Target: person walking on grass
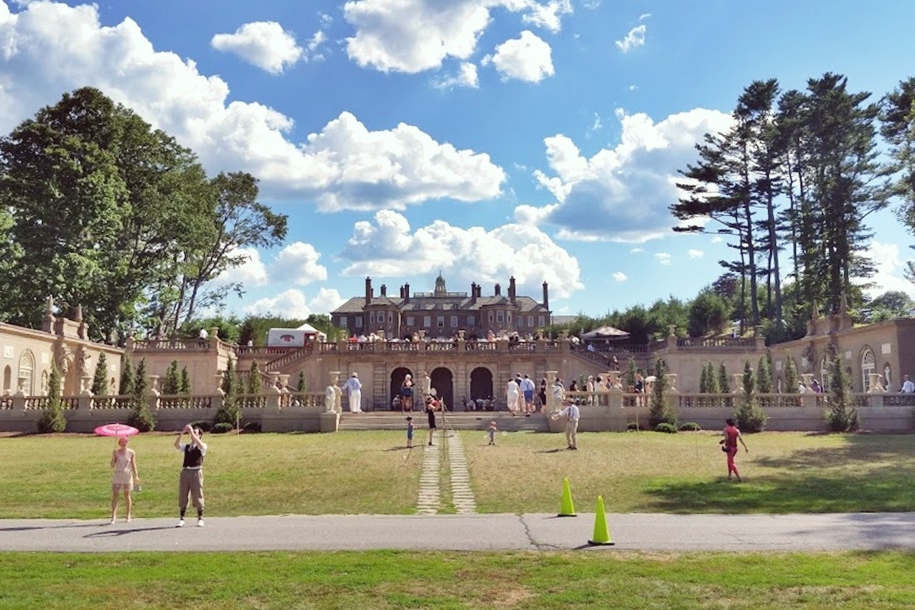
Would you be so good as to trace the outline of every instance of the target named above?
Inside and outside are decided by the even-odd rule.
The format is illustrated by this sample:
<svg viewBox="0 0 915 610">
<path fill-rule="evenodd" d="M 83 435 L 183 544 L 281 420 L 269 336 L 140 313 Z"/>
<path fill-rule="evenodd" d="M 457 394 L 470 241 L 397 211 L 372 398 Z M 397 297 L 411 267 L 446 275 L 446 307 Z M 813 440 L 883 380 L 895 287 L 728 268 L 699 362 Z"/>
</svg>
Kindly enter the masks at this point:
<svg viewBox="0 0 915 610">
<path fill-rule="evenodd" d="M 412 416 L 406 416 L 407 426 L 407 448 L 413 448 L 413 442 L 414 432 L 416 427 L 413 421 Z"/>
<path fill-rule="evenodd" d="M 554 420 L 561 418 L 566 418 L 565 432 L 568 448 L 570 450 L 577 450 L 577 432 L 580 416 L 580 412 L 579 407 L 570 400 L 564 400 L 565 407 L 563 410 L 553 414 L 550 418 Z"/>
<path fill-rule="evenodd" d="M 126 506 L 126 521 L 130 522 L 132 518 L 132 499 L 131 495 L 134 485 L 139 485 L 139 477 L 137 471 L 136 452 L 128 447 L 128 437 L 120 437 L 117 442 L 119 447 L 112 452 L 110 464 L 113 469 L 111 510 L 110 525 L 116 522 L 119 499 L 119 493 L 123 493 Z"/>
<path fill-rule="evenodd" d="M 432 447 L 434 434 L 437 429 L 435 412 L 438 408 L 438 404 L 432 396 L 428 396 L 425 400 L 425 410 L 427 414 L 429 431 L 428 438 L 428 445 Z"/>
<path fill-rule="evenodd" d="M 183 527 L 185 523 L 185 517 L 189 495 L 197 511 L 197 527 L 204 527 L 203 517 L 205 504 L 203 486 L 203 464 L 208 445 L 201 440 L 203 434 L 201 429 L 188 424 L 177 437 L 174 444 L 175 448 L 183 453 L 183 465 L 179 480 L 179 508 L 180 514 L 177 527 Z M 181 443 L 184 433 L 190 436 L 191 443 Z"/>
<path fill-rule="evenodd" d="M 735 458 L 738 451 L 738 441 L 743 445 L 745 452 L 749 451 L 742 437 L 741 431 L 737 428 L 733 419 L 727 418 L 723 433 L 724 438 L 720 442 L 727 457 L 728 479 L 731 479 L 732 475 L 736 476 L 737 481 L 741 482 L 742 480 L 736 465 Z"/>
<path fill-rule="evenodd" d="M 495 445 L 495 434 L 497 430 L 497 426 L 495 421 L 491 421 L 488 428 L 488 433 L 489 441 L 488 445 Z"/>
</svg>

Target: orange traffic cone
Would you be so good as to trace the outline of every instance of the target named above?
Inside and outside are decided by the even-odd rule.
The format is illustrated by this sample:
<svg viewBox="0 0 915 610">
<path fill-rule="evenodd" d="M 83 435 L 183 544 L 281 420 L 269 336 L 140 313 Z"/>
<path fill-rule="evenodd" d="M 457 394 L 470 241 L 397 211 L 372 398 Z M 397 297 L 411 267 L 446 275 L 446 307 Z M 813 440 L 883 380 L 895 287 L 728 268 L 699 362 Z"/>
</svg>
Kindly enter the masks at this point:
<svg viewBox="0 0 915 610">
<path fill-rule="evenodd" d="M 577 516 L 574 507 L 568 478 L 563 478 L 563 490 L 561 504 L 561 512 L 556 516 L 563 517 L 573 517 Z"/>
<path fill-rule="evenodd" d="M 602 496 L 598 496 L 597 501 L 597 505 L 593 535 L 593 539 L 588 541 L 588 545 L 611 545 L 615 544 L 611 541 L 605 515 L 604 503 Z"/>
</svg>

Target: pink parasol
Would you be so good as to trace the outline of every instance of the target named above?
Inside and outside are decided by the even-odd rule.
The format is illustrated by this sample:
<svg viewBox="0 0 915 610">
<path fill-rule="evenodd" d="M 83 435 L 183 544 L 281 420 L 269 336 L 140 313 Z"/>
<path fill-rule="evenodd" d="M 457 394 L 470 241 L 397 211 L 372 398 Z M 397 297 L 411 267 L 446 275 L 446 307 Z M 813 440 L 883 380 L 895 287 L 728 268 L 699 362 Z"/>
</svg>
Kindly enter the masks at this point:
<svg viewBox="0 0 915 610">
<path fill-rule="evenodd" d="M 106 424 L 94 429 L 94 433 L 101 436 L 111 436 L 118 437 L 135 435 L 139 433 L 139 429 L 128 425 L 116 423 Z"/>
</svg>

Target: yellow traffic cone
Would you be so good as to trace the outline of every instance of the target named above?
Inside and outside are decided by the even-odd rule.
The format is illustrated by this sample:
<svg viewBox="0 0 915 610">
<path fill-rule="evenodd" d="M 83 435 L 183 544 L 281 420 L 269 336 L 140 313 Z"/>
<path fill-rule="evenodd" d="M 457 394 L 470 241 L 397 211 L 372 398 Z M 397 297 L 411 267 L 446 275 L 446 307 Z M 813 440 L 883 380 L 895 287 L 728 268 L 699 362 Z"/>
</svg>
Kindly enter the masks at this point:
<svg viewBox="0 0 915 610">
<path fill-rule="evenodd" d="M 577 516 L 574 507 L 568 478 L 563 478 L 563 491 L 561 505 L 561 512 L 556 516 L 563 517 L 573 517 Z"/>
<path fill-rule="evenodd" d="M 615 544 L 611 541 L 605 515 L 604 503 L 602 496 L 598 496 L 597 501 L 597 505 L 593 535 L 593 539 L 588 541 L 588 545 L 611 545 Z"/>
</svg>

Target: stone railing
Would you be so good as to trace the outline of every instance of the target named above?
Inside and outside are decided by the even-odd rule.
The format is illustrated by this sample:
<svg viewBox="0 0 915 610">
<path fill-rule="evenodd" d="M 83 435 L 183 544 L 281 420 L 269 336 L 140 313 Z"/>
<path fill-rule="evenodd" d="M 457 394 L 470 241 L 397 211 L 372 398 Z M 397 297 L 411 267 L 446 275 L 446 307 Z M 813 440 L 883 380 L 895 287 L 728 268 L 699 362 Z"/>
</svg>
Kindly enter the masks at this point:
<svg viewBox="0 0 915 610">
<path fill-rule="evenodd" d="M 676 342 L 676 346 L 679 350 L 688 351 L 711 350 L 719 351 L 724 350 L 736 350 L 743 351 L 756 349 L 761 339 L 753 338 L 742 338 L 718 337 L 716 338 L 678 338 Z"/>
</svg>

